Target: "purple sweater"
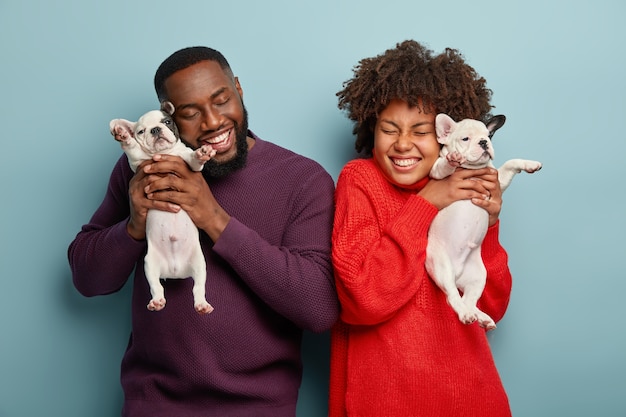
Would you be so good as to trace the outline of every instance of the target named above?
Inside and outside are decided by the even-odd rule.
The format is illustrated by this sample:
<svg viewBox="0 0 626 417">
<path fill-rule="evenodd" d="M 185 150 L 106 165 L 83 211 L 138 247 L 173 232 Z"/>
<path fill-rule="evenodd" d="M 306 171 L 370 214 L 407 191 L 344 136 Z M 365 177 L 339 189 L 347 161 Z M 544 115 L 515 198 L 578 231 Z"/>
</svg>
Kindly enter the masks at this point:
<svg viewBox="0 0 626 417">
<path fill-rule="evenodd" d="M 151 295 L 144 275 L 143 260 L 147 246 L 146 242 L 133 240 L 125 231 L 129 214 L 128 185 L 133 174 L 124 154 L 113 169 L 105 199 L 88 224 L 84 225 L 69 248 L 68 254 L 75 287 L 85 296 L 109 294 L 121 289 L 135 267 L 132 301 L 132 334 L 121 365 L 121 380 L 125 395 L 123 415 L 135 417 L 268 416 L 294 416 L 302 372 L 300 353 L 302 329 L 319 332 L 329 329 L 338 317 L 338 303 L 333 281 L 330 257 L 334 184 L 328 173 L 317 163 L 248 133 L 257 140 L 244 168 L 222 179 L 212 180 L 209 185 L 217 200 L 232 218 L 215 245 L 202 231 L 200 237 L 207 264 L 207 299 L 215 309 L 210 315 L 199 315 L 193 308 L 191 279 L 164 281 L 167 306 L 160 312 L 149 312 L 146 307 Z"/>
</svg>

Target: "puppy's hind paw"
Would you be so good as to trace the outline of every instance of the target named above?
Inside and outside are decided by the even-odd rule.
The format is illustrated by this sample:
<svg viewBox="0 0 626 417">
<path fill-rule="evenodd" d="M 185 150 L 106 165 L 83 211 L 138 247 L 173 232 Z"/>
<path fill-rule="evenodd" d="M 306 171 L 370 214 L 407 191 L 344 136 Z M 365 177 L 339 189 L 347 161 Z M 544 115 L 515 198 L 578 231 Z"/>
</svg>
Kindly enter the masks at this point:
<svg viewBox="0 0 626 417">
<path fill-rule="evenodd" d="M 480 327 L 484 328 L 489 331 L 489 330 L 493 330 L 497 327 L 494 321 L 490 316 L 483 312 L 479 311 L 478 316 L 478 323 Z"/>
<path fill-rule="evenodd" d="M 158 300 L 152 299 L 147 306 L 147 309 L 151 311 L 159 311 L 163 309 L 165 307 L 166 301 L 164 298 L 162 298 Z"/>
<path fill-rule="evenodd" d="M 214 309 L 208 302 L 204 301 L 203 302 L 197 303 L 196 303 L 194 307 L 196 311 L 200 314 L 207 314 L 211 313 Z"/>
<path fill-rule="evenodd" d="M 476 314 L 471 312 L 467 312 L 459 314 L 459 320 L 463 323 L 467 325 L 471 324 L 477 321 L 478 318 Z"/>
</svg>

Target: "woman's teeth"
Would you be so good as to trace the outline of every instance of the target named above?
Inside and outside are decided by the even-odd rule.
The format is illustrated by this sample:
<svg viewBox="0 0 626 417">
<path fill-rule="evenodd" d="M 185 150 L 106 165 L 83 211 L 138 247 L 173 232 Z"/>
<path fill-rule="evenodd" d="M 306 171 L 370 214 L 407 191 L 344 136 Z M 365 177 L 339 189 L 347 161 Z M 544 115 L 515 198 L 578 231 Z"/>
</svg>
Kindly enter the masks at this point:
<svg viewBox="0 0 626 417">
<path fill-rule="evenodd" d="M 392 160 L 394 164 L 399 166 L 404 167 L 410 166 L 416 164 L 418 161 L 418 159 L 394 159 Z"/>
</svg>

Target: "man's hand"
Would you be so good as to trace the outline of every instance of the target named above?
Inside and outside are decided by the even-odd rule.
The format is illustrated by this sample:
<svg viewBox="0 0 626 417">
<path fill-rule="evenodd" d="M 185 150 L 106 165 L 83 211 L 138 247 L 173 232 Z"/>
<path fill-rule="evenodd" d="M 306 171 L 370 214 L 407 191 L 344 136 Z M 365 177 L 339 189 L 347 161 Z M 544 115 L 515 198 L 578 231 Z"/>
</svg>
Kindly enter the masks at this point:
<svg viewBox="0 0 626 417">
<path fill-rule="evenodd" d="M 206 232 L 214 242 L 218 239 L 230 219 L 230 217 L 216 201 L 207 183 L 201 173 L 192 171 L 184 160 L 178 156 L 166 155 L 155 155 L 152 161 L 141 168 L 146 175 L 143 191 L 152 208 L 167 211 L 175 212 L 181 209 L 186 211 L 196 226 Z"/>
<path fill-rule="evenodd" d="M 146 235 L 146 218 L 149 209 L 156 209 L 173 212 L 180 210 L 180 207 L 172 204 L 149 200 L 146 195 L 145 188 L 150 184 L 150 179 L 143 169 L 153 161 L 144 161 L 137 169 L 136 173 L 131 180 L 129 184 L 130 218 L 127 224 L 127 231 L 131 237 L 137 240 L 145 239 Z"/>
</svg>

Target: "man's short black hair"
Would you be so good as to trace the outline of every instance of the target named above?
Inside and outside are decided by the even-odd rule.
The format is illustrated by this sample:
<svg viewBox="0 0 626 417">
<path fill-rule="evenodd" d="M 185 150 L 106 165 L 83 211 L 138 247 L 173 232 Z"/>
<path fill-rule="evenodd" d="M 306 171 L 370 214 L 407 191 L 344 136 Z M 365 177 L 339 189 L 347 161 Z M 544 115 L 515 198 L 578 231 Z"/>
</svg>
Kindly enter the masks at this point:
<svg viewBox="0 0 626 417">
<path fill-rule="evenodd" d="M 164 84 L 167 78 L 176 72 L 182 70 L 202 61 L 216 61 L 226 73 L 232 76 L 232 71 L 229 64 L 223 55 L 218 51 L 208 47 L 199 46 L 183 48 L 175 52 L 162 62 L 155 74 L 154 80 L 154 84 L 157 96 L 160 102 L 167 100 L 167 96 Z"/>
</svg>

